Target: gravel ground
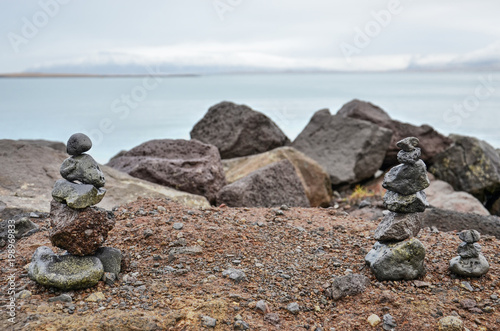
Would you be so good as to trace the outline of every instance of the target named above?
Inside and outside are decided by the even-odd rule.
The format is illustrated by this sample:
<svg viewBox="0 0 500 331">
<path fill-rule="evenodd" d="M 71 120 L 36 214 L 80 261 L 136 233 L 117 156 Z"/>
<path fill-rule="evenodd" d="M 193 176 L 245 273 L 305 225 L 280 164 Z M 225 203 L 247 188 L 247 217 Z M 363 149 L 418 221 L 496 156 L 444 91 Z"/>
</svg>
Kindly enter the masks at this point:
<svg viewBox="0 0 500 331">
<path fill-rule="evenodd" d="M 455 256 L 460 241 L 456 234 L 423 229 L 418 236 L 427 249 L 426 261 L 427 275 L 418 281 L 378 282 L 364 263 L 364 257 L 374 244 L 373 233 L 380 220 L 350 215 L 341 208 L 229 208 L 224 206 L 201 210 L 187 208 L 165 200 L 141 199 L 116 209 L 116 227 L 110 232 L 106 246 L 118 248 L 128 256 L 128 267 L 114 284 L 102 282 L 90 289 L 67 292 L 72 302 L 48 301 L 64 292 L 39 286 L 27 277 L 27 266 L 35 249 L 43 244 L 51 247 L 46 229 L 17 241 L 15 274 L 17 291 L 28 290 L 32 296 L 17 299 L 17 321 L 12 325 L 3 309 L 0 322 L 0 330 L 198 330 L 202 329 L 231 330 L 248 326 L 250 330 L 382 330 L 382 324 L 372 327 L 367 320 L 374 313 L 381 318 L 390 313 L 397 325 L 396 330 L 436 330 L 439 320 L 446 316 L 458 316 L 469 330 L 500 330 L 500 240 L 484 235 L 480 242 L 491 267 L 488 274 L 478 279 L 460 279 L 449 274 L 448 261 Z M 334 278 L 351 272 L 367 275 L 372 283 L 363 294 L 334 301 L 325 296 L 325 290 Z M 0 254 L 2 273 L 12 272 L 6 268 L 6 252 Z M 3 280 L 1 292 L 5 303 L 8 287 Z M 47 219 L 32 219 L 35 223 L 47 227 Z"/>
</svg>

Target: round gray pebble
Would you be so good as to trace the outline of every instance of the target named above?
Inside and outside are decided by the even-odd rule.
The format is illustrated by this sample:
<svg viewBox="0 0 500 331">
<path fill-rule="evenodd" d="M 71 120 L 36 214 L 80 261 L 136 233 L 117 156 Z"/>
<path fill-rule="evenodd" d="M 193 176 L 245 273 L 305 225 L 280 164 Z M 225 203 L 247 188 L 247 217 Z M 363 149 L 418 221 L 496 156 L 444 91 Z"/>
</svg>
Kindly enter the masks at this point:
<svg viewBox="0 0 500 331">
<path fill-rule="evenodd" d="M 67 146 L 67 153 L 70 155 L 75 155 L 73 156 L 79 155 L 91 149 L 92 145 L 90 138 L 86 135 L 82 133 L 75 133 L 68 139 Z"/>
</svg>

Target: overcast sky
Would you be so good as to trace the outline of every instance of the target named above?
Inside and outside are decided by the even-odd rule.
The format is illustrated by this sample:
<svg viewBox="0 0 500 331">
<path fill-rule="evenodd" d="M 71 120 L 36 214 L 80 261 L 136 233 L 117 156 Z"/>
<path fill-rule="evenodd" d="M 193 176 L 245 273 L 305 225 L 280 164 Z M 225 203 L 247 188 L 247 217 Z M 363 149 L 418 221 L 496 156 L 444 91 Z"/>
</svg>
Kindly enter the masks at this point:
<svg viewBox="0 0 500 331">
<path fill-rule="evenodd" d="M 500 12 L 500 1 L 496 0 L 414 0 L 388 1 L 366 0 L 357 1 L 317 0 L 121 0 L 0 0 L 0 72 L 16 72 L 59 64 L 142 63 L 164 61 L 186 65 L 268 66 L 282 68 L 317 68 L 347 70 L 394 69 L 405 68 L 410 63 L 437 63 L 467 59 L 487 59 L 500 56 L 500 26 L 498 16 Z"/>
</svg>

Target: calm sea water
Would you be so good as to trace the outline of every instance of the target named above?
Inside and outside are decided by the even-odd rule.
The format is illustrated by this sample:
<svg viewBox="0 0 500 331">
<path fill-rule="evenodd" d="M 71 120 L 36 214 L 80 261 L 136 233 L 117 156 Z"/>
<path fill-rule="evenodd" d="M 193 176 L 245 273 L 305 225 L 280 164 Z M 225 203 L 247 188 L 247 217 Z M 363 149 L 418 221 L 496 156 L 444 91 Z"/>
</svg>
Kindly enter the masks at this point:
<svg viewBox="0 0 500 331">
<path fill-rule="evenodd" d="M 323 108 L 329 108 L 333 114 L 345 103 L 355 98 L 368 101 L 380 106 L 394 119 L 418 125 L 426 123 L 445 134 L 454 133 L 475 136 L 485 140 L 496 147 L 500 147 L 500 73 L 470 72 L 466 73 L 381 73 L 359 74 L 278 74 L 232 75 L 161 78 L 157 81 L 151 78 L 146 81 L 142 78 L 32 78 L 0 79 L 0 139 L 45 139 L 65 142 L 73 132 L 86 132 L 95 141 L 91 153 L 100 162 L 104 163 L 120 150 L 129 149 L 150 139 L 174 138 L 189 139 L 189 133 L 194 124 L 203 116 L 209 107 L 223 100 L 246 104 L 272 118 L 292 140 L 300 133 L 314 112 Z"/>
</svg>

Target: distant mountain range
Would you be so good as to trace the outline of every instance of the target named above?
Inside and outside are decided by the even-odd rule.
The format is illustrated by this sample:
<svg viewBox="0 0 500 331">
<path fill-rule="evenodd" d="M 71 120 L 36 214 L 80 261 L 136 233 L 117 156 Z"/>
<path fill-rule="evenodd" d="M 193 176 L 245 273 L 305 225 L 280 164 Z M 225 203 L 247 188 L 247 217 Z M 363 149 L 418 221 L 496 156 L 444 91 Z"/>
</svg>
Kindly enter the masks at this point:
<svg viewBox="0 0 500 331">
<path fill-rule="evenodd" d="M 313 59 L 278 56 L 260 53 L 235 53 L 227 52 L 197 53 L 189 52 L 173 55 L 169 52 L 161 52 L 155 53 L 150 50 L 146 52 L 103 52 L 65 61 L 41 64 L 30 68 L 22 74 L 27 75 L 35 74 L 92 75 L 181 75 L 190 74 L 201 75 L 212 74 L 247 73 L 308 72 L 350 72 L 389 71 L 427 71 L 500 70 L 500 41 L 483 48 L 466 54 L 424 55 L 356 56 L 349 59 L 341 58 L 317 58 Z"/>
</svg>

